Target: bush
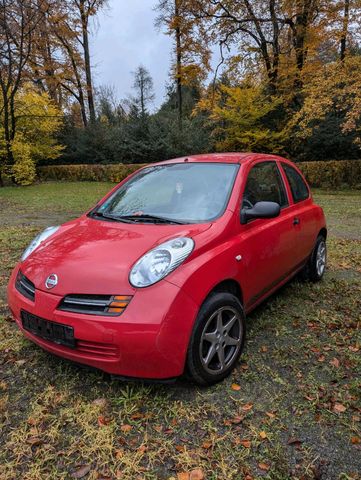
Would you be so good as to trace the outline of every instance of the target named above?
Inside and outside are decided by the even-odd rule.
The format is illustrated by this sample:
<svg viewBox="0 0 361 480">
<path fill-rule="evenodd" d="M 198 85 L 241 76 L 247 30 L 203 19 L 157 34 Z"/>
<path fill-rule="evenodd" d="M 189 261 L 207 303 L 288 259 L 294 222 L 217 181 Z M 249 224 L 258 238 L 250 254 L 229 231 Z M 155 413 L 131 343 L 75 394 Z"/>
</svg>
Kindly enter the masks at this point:
<svg viewBox="0 0 361 480">
<path fill-rule="evenodd" d="M 58 165 L 38 167 L 38 178 L 43 181 L 51 180 L 64 181 L 109 181 L 117 183 L 124 179 L 127 176 L 147 164 L 116 164 L 112 165 Z M 336 188 L 361 188 L 361 160 L 351 160 L 347 161 L 331 161 L 301 162 L 297 164 L 306 177 L 309 183 L 313 187 Z"/>
<path fill-rule="evenodd" d="M 128 164 L 106 165 L 86 165 L 58 165 L 39 167 L 38 170 L 38 176 L 41 181 L 53 180 L 62 181 L 108 181 L 118 183 L 126 177 L 143 166 L 145 164 Z"/>
<path fill-rule="evenodd" d="M 361 188 L 361 160 L 340 160 L 336 161 L 318 161 L 297 163 L 297 165 L 303 173 L 309 183 L 313 187 L 336 188 Z"/>
</svg>

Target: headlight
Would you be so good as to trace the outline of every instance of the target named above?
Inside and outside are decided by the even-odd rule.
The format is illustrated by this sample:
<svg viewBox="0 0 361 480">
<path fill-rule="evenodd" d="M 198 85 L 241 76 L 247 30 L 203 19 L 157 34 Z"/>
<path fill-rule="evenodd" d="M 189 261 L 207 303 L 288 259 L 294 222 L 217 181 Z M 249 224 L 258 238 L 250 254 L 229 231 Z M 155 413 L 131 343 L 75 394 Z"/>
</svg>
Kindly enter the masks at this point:
<svg viewBox="0 0 361 480">
<path fill-rule="evenodd" d="M 47 228 L 41 233 L 37 235 L 29 245 L 24 252 L 21 257 L 21 261 L 23 261 L 44 241 L 50 236 L 54 234 L 60 227 L 58 226 L 53 226 Z"/>
<path fill-rule="evenodd" d="M 157 282 L 165 277 L 175 269 L 187 258 L 194 248 L 194 241 L 190 238 L 183 237 L 168 241 L 162 244 L 150 251 L 138 260 L 131 270 L 129 278 L 131 284 L 135 287 L 147 287 Z"/>
</svg>

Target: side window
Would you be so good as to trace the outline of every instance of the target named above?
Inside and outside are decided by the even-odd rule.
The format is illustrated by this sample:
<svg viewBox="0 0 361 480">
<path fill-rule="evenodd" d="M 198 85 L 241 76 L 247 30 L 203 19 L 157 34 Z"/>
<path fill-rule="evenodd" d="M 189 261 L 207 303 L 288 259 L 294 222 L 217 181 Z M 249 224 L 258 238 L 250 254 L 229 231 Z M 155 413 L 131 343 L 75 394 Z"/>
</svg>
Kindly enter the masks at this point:
<svg viewBox="0 0 361 480">
<path fill-rule="evenodd" d="M 294 168 L 287 164 L 282 163 L 282 167 L 285 173 L 291 188 L 293 198 L 296 203 L 304 200 L 309 197 L 309 192 L 306 184 L 301 176 Z"/>
<path fill-rule="evenodd" d="M 276 163 L 271 161 L 256 164 L 249 172 L 242 202 L 242 208 L 252 208 L 257 202 L 264 201 L 270 201 L 278 203 L 282 207 L 288 206 L 288 202 L 285 187 Z"/>
</svg>

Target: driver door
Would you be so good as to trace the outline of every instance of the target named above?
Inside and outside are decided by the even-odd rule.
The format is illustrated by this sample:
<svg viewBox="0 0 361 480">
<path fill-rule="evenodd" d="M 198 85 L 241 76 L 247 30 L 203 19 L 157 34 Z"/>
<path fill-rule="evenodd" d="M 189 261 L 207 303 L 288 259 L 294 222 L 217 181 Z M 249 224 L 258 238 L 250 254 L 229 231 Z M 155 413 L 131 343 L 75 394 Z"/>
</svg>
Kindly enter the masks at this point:
<svg viewBox="0 0 361 480">
<path fill-rule="evenodd" d="M 240 225 L 240 233 L 243 273 L 244 278 L 239 280 L 244 292 L 246 308 L 248 310 L 274 289 L 296 269 L 297 258 L 294 254 L 296 238 L 292 222 L 294 217 L 290 211 L 286 189 L 276 161 L 260 161 L 253 165 L 249 171 L 241 202 L 241 208 L 252 208 L 255 203 L 262 201 L 270 201 L 278 203 L 282 210 L 278 217 L 270 219 L 254 219 L 244 225 Z"/>
</svg>

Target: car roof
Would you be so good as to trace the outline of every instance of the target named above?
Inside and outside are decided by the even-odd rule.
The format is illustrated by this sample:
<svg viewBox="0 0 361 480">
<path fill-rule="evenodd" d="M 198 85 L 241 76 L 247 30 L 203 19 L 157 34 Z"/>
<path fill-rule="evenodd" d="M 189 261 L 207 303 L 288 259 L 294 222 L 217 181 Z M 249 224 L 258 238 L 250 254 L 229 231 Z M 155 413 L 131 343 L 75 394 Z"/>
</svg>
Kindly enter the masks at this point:
<svg viewBox="0 0 361 480">
<path fill-rule="evenodd" d="M 167 164 L 188 162 L 191 163 L 225 163 L 242 164 L 251 162 L 259 159 L 272 160 L 279 160 L 288 161 L 281 157 L 275 155 L 255 153 L 248 152 L 242 153 L 230 152 L 232 153 L 210 153 L 186 156 L 160 162 L 151 165 L 162 165 Z"/>
</svg>

